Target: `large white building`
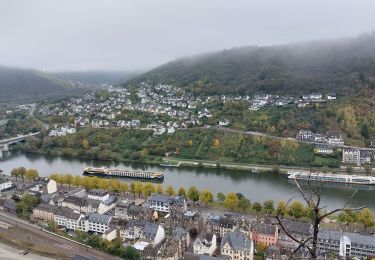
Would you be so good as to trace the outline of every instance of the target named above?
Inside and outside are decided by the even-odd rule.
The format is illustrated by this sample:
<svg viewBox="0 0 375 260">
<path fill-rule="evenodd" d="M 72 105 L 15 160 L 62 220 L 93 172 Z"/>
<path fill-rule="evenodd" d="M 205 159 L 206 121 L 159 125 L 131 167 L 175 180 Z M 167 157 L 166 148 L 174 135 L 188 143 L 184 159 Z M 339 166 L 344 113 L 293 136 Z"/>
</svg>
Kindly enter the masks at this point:
<svg viewBox="0 0 375 260">
<path fill-rule="evenodd" d="M 375 237 L 372 235 L 364 235 L 357 233 L 341 232 L 336 230 L 320 229 L 318 235 L 318 249 L 320 250 L 328 255 L 334 254 L 342 258 L 361 257 L 365 258 L 375 255 Z"/>
<path fill-rule="evenodd" d="M 6 180 L 0 180 L 0 192 L 7 190 L 13 187 L 13 182 Z"/>
<path fill-rule="evenodd" d="M 216 234 L 206 234 L 206 236 L 204 237 L 199 237 L 195 240 L 193 244 L 193 248 L 194 254 L 201 255 L 212 255 L 215 251 L 217 247 L 217 239 Z"/>
<path fill-rule="evenodd" d="M 109 228 L 112 218 L 111 216 L 95 213 L 90 213 L 86 216 L 78 212 L 68 208 L 59 208 L 54 215 L 54 219 L 57 225 L 72 230 L 78 230 L 86 232 L 90 232 L 105 233 Z"/>
<path fill-rule="evenodd" d="M 161 212 L 170 213 L 172 207 L 180 209 L 184 212 L 187 210 L 187 204 L 185 198 L 181 197 L 182 196 L 171 197 L 161 194 L 154 194 L 149 197 L 148 202 L 150 208 L 157 211 Z"/>
</svg>

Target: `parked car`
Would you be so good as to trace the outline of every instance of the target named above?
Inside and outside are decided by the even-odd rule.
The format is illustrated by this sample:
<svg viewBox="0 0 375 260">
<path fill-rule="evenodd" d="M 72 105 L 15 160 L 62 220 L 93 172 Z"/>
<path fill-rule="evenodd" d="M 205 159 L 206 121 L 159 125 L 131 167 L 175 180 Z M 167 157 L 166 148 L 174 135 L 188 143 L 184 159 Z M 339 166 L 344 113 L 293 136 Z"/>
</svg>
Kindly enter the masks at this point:
<svg viewBox="0 0 375 260">
<path fill-rule="evenodd" d="M 22 250 L 18 253 L 22 255 L 26 255 L 30 252 L 27 250 Z"/>
</svg>

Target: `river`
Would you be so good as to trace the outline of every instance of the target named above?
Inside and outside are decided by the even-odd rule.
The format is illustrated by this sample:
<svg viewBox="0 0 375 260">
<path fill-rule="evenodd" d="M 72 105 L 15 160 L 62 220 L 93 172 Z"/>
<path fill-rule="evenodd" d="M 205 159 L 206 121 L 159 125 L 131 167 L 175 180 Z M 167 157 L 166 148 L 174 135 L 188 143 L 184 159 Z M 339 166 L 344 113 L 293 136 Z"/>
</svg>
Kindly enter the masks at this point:
<svg viewBox="0 0 375 260">
<path fill-rule="evenodd" d="M 253 202 L 255 201 L 262 202 L 268 199 L 273 199 L 276 203 L 280 200 L 286 200 L 298 194 L 295 184 L 287 179 L 285 175 L 281 174 L 263 173 L 252 173 L 244 171 L 225 170 L 183 167 L 175 168 L 138 163 L 118 163 L 77 159 L 73 158 L 51 157 L 32 154 L 16 153 L 0 158 L 0 168 L 5 174 L 9 174 L 13 168 L 22 166 L 26 168 L 33 168 L 38 170 L 40 176 L 48 176 L 55 172 L 63 174 L 70 173 L 74 175 L 82 175 L 82 169 L 88 166 L 105 167 L 115 167 L 122 168 L 155 171 L 160 171 L 165 173 L 164 186 L 171 184 L 176 190 L 181 186 L 187 188 L 193 185 L 200 189 L 208 189 L 215 193 L 220 192 L 238 192 L 243 194 Z M 375 187 L 369 186 L 355 186 L 339 184 L 333 185 L 325 186 L 322 201 L 330 209 L 343 206 L 356 189 L 356 194 L 349 204 L 354 207 L 365 205 L 375 211 Z"/>
</svg>

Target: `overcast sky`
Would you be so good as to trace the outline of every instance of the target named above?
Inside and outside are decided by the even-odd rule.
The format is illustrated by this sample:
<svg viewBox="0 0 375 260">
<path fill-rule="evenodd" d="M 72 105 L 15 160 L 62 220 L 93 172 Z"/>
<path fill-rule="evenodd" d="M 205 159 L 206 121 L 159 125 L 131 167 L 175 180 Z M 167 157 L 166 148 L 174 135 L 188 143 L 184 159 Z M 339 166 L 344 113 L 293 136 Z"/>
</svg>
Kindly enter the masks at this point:
<svg viewBox="0 0 375 260">
<path fill-rule="evenodd" d="M 128 70 L 149 68 L 179 57 L 203 52 L 248 45 L 269 45 L 355 35 L 375 30 L 375 1 L 367 0 L 226 0 L 91 0 L 0 0 L 0 64 L 21 67 L 31 67 L 47 71 L 68 70 L 91 70 L 95 69 L 116 70 Z"/>
</svg>

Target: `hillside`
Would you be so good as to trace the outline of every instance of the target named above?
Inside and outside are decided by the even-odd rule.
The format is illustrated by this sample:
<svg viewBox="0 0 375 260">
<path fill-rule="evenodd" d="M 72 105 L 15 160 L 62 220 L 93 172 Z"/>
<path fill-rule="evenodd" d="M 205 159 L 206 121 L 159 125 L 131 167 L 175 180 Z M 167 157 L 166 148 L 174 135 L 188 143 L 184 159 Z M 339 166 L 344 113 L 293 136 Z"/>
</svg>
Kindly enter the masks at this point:
<svg viewBox="0 0 375 260">
<path fill-rule="evenodd" d="M 299 94 L 318 91 L 327 92 L 340 92 L 348 90 L 355 90 L 357 86 L 365 85 L 374 87 L 375 71 L 375 32 L 357 37 L 335 40 L 262 47 L 254 46 L 237 48 L 204 54 L 193 57 L 179 59 L 160 66 L 131 80 L 124 83 L 123 85 L 138 83 L 142 81 L 148 81 L 156 83 L 172 83 L 199 93 L 208 94 L 220 93 L 243 94 L 258 92 Z"/>
<path fill-rule="evenodd" d="M 0 67 L 0 102 L 21 101 L 34 101 L 47 98 L 57 98 L 82 93 L 82 89 L 72 88 L 70 84 L 65 81 L 58 79 L 44 73 L 34 70 L 23 69 L 4 67 Z"/>
<path fill-rule="evenodd" d="M 117 84 L 131 79 L 141 73 L 136 72 L 119 71 L 75 71 L 71 72 L 62 72 L 52 73 L 52 75 L 62 79 L 76 81 L 87 84 L 99 86 L 99 85 L 108 83 Z"/>
</svg>

